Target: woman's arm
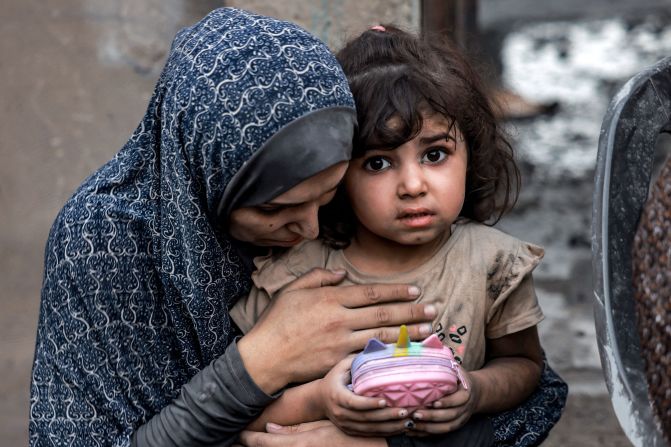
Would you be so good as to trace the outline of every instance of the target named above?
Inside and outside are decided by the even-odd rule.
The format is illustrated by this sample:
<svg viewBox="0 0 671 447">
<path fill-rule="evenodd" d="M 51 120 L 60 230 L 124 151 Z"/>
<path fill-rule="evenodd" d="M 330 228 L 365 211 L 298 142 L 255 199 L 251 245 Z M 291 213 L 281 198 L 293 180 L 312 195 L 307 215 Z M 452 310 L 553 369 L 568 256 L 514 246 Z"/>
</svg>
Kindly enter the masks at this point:
<svg viewBox="0 0 671 447">
<path fill-rule="evenodd" d="M 131 439 L 134 447 L 221 445 L 231 445 L 240 431 L 276 397 L 267 395 L 259 389 L 245 370 L 237 348 L 236 343 L 232 343 L 222 355 L 201 371 L 183 386 L 177 398 L 146 423 L 138 428 Z"/>
</svg>

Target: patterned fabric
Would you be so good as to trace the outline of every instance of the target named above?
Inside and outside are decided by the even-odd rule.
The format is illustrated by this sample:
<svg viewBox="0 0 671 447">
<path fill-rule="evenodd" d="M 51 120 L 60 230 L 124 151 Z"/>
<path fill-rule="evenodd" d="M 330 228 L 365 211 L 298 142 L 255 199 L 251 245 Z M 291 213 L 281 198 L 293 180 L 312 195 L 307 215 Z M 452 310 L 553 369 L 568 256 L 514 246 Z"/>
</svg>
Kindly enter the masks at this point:
<svg viewBox="0 0 671 447">
<path fill-rule="evenodd" d="M 230 341 L 231 327 L 227 311 L 232 299 L 248 292 L 250 272 L 244 267 L 214 213 L 228 181 L 266 140 L 289 123 L 310 112 L 330 107 L 355 107 L 343 72 L 325 45 L 296 25 L 232 9 L 219 9 L 177 35 L 146 114 L 136 131 L 117 155 L 82 184 L 55 219 L 45 251 L 45 272 L 31 388 L 30 439 L 31 446 L 61 445 L 76 446 L 129 446 L 132 432 L 173 400 L 183 384 L 210 362 L 222 354 Z"/>
<path fill-rule="evenodd" d="M 494 429 L 495 447 L 530 447 L 540 445 L 547 437 L 551 429 L 560 418 L 566 402 L 568 391 L 568 386 L 549 365 L 545 358 L 540 384 L 531 396 L 521 405 L 515 409 L 497 414 L 491 417 Z"/>
</svg>

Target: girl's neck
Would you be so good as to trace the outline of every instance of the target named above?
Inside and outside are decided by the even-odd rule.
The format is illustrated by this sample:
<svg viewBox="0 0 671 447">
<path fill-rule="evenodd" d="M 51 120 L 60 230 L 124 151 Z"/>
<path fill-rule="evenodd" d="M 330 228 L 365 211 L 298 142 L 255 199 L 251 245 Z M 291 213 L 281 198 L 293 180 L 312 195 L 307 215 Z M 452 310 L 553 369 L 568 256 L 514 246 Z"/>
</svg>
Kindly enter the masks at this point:
<svg viewBox="0 0 671 447">
<path fill-rule="evenodd" d="M 440 249 L 450 236 L 450 232 L 430 242 L 419 245 L 404 245 L 378 236 L 359 226 L 350 244 L 344 251 L 347 260 L 358 270 L 364 273 L 379 276 L 385 276 L 412 271 L 425 263 Z"/>
</svg>

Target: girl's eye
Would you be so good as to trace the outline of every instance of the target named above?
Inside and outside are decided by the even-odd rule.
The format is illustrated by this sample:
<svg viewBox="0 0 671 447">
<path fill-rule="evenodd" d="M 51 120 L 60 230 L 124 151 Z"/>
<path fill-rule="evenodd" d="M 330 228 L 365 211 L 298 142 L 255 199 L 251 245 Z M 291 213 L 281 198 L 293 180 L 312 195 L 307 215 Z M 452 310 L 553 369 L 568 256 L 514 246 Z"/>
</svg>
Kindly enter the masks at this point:
<svg viewBox="0 0 671 447">
<path fill-rule="evenodd" d="M 363 165 L 366 170 L 374 172 L 380 171 L 386 169 L 390 166 L 390 162 L 386 159 L 380 156 L 376 156 L 370 158 L 365 161 Z"/>
<path fill-rule="evenodd" d="M 443 149 L 431 149 L 424 153 L 422 158 L 422 162 L 437 163 L 443 160 L 447 157 L 447 152 Z"/>
</svg>

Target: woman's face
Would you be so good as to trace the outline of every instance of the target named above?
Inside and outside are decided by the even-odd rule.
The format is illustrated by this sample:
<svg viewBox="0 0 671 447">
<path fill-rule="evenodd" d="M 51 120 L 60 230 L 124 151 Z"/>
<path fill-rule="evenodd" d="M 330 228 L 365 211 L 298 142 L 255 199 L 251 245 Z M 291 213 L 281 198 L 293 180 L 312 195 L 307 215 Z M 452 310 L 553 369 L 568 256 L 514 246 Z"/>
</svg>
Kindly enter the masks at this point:
<svg viewBox="0 0 671 447">
<path fill-rule="evenodd" d="M 288 247 L 293 246 L 305 239 L 314 239 L 319 235 L 318 214 L 318 209 L 333 199 L 338 185 L 343 177 L 348 166 L 348 162 L 341 162 L 300 183 L 286 192 L 267 202 L 256 206 L 239 208 L 230 213 L 228 229 L 230 234 L 233 238 L 259 246 L 275 246 Z"/>
</svg>

